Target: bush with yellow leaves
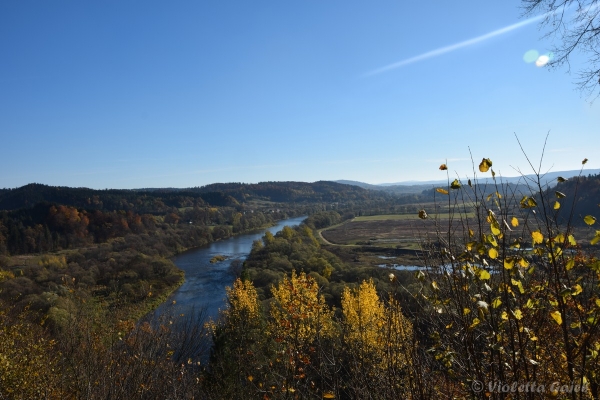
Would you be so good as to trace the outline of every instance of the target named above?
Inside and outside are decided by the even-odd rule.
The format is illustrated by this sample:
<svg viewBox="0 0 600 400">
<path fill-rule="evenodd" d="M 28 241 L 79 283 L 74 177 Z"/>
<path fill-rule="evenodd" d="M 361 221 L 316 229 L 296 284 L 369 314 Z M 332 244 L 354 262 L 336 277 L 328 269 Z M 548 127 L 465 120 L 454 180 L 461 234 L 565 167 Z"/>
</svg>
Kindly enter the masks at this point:
<svg viewBox="0 0 600 400">
<path fill-rule="evenodd" d="M 506 396 L 493 383 L 518 384 L 534 383 L 545 386 L 545 392 L 514 394 L 512 398 L 546 398 L 550 395 L 572 399 L 597 399 L 599 395 L 600 307 L 600 261 L 591 254 L 598 234 L 588 243 L 575 239 L 577 225 L 573 214 L 564 217 L 559 214 L 560 202 L 577 200 L 576 192 L 567 194 L 551 190 L 544 184 L 539 170 L 518 189 L 502 184 L 492 168 L 492 161 L 485 157 L 479 166 L 480 173 L 492 172 L 491 183 L 479 183 L 477 176 L 465 184 L 457 179 L 436 190 L 447 200 L 448 218 L 436 218 L 431 224 L 436 233 L 426 248 L 430 268 L 416 273 L 423 285 L 416 298 L 420 301 L 422 312 L 415 316 L 420 338 L 429 340 L 429 370 L 438 372 L 435 382 L 447 391 L 450 386 L 454 396 L 486 399 Z M 586 390 L 549 393 L 553 382 L 570 387 L 580 387 Z M 592 225 L 596 219 L 584 217 L 585 224 Z M 427 211 L 418 215 L 428 224 Z M 440 169 L 447 170 L 445 163 Z"/>
<path fill-rule="evenodd" d="M 343 327 L 343 341 L 346 352 L 348 371 L 347 385 L 355 396 L 362 398 L 374 394 L 387 397 L 400 398 L 406 397 L 410 391 L 411 385 L 413 344 L 412 325 L 403 315 L 399 304 L 391 295 L 386 306 L 380 299 L 372 281 L 363 281 L 358 288 L 352 290 L 346 287 L 342 295 Z"/>
<path fill-rule="evenodd" d="M 55 349 L 56 343 L 46 335 L 42 326 L 27 319 L 27 312 L 21 313 L 14 317 L 9 316 L 5 309 L 0 309 L 0 398 L 17 399 L 59 399 L 64 397 L 61 388 L 61 378 L 58 366 L 58 355 Z"/>
</svg>

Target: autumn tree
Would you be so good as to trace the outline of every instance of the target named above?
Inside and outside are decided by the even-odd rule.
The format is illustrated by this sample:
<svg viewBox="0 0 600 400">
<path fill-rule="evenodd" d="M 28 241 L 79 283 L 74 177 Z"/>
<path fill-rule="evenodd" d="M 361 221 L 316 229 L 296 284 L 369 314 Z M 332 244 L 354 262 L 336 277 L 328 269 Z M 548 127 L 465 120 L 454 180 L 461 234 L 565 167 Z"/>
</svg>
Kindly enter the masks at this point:
<svg viewBox="0 0 600 400">
<path fill-rule="evenodd" d="M 214 344 L 210 370 L 206 378 L 206 385 L 207 391 L 211 397 L 220 398 L 252 398 L 263 389 L 257 385 L 264 384 L 268 370 L 264 368 L 268 361 L 268 348 L 264 322 L 257 296 L 256 290 L 251 282 L 237 279 L 232 286 L 226 289 L 228 303 L 228 307 L 222 311 L 222 323 L 209 322 L 209 326 L 213 336 Z"/>
<path fill-rule="evenodd" d="M 274 386 L 281 390 L 292 392 L 296 391 L 317 393 L 321 392 L 326 393 L 329 388 L 329 384 L 319 372 L 326 368 L 322 352 L 328 340 L 335 336 L 336 330 L 332 319 L 333 313 L 326 304 L 315 280 L 303 272 L 299 274 L 292 270 L 291 277 L 286 277 L 276 286 L 272 288 L 273 300 L 271 306 L 268 330 L 275 343 L 276 359 L 275 367 L 278 371 L 280 378 L 274 382 Z"/>
<path fill-rule="evenodd" d="M 390 398 L 407 398 L 411 388 L 412 362 L 412 325 L 402 313 L 400 305 L 391 296 L 387 306 L 380 299 L 372 281 L 363 281 L 358 288 L 352 290 L 346 287 L 342 299 L 343 323 L 343 342 L 347 352 L 348 378 L 346 385 L 352 398 L 365 398 L 372 396 Z"/>
</svg>

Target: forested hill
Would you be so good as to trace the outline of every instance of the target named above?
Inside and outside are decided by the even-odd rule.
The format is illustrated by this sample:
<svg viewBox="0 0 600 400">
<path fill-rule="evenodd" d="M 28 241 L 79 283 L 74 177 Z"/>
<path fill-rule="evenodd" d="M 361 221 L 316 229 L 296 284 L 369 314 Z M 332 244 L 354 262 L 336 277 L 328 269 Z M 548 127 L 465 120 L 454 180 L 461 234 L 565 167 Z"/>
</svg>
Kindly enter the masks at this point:
<svg viewBox="0 0 600 400">
<path fill-rule="evenodd" d="M 364 200 L 387 197 L 383 193 L 370 191 L 354 186 L 345 185 L 324 181 L 314 183 L 294 182 L 267 182 L 255 184 L 229 183 L 219 183 L 201 187 L 182 189 L 149 189 L 131 190 L 117 189 L 97 190 L 86 188 L 57 187 L 39 184 L 31 184 L 15 189 L 0 189 L 0 210 L 12 210 L 31 207 L 40 202 L 56 203 L 86 209 L 134 211 L 140 213 L 161 213 L 172 207 L 211 206 L 234 206 L 250 200 L 261 200 L 277 202 L 331 202 Z"/>
<path fill-rule="evenodd" d="M 279 202 L 303 202 L 307 201 L 330 202 L 363 200 L 386 197 L 384 193 L 371 191 L 360 187 L 328 181 L 318 181 L 313 183 L 297 182 L 290 181 L 288 182 L 263 182 L 255 184 L 233 183 L 218 183 L 192 189 L 191 190 L 201 193 L 214 192 L 221 192 L 236 198 L 239 202 L 247 198 L 268 200 Z"/>
<path fill-rule="evenodd" d="M 566 195 L 566 198 L 560 200 L 561 205 L 560 212 L 560 216 L 566 220 L 571 213 L 571 208 L 574 197 L 576 196 L 576 204 L 574 212 L 574 222 L 581 223 L 582 219 L 578 218 L 589 214 L 600 219 L 600 174 L 570 178 L 563 182 L 558 183 L 556 187 L 550 190 L 548 194 L 548 198 L 554 200 L 556 196 L 554 192 L 558 191 Z"/>
<path fill-rule="evenodd" d="M 186 192 L 185 190 L 169 191 L 156 190 L 152 191 L 142 191 L 117 189 L 97 190 L 85 188 L 58 187 L 39 184 L 29 184 L 15 189 L 7 189 L 0 191 L 0 210 L 13 210 L 23 208 L 29 208 L 41 202 L 55 203 L 84 209 L 113 211 L 117 210 L 132 211 L 144 213 L 165 212 L 169 207 L 203 206 L 235 206 L 236 200 L 221 193 L 206 193 L 202 194 Z"/>
<path fill-rule="evenodd" d="M 290 202 L 332 202 L 355 201 L 383 198 L 388 195 L 380 192 L 373 192 L 354 186 L 343 185 L 333 182 L 320 181 L 315 183 L 295 182 L 266 182 L 253 184 L 235 183 L 217 183 L 207 186 L 183 189 L 142 189 L 136 190 L 114 189 L 101 190 L 42 185 L 34 183 L 14 189 L 0 189 L 0 210 L 15 210 L 21 208 L 29 208 L 41 202 L 55 203 L 90 210 L 106 210 L 110 211 L 121 210 L 142 213 L 162 213 L 173 207 L 213 206 L 224 207 L 232 207 L 251 200 L 261 200 L 285 203 Z"/>
</svg>

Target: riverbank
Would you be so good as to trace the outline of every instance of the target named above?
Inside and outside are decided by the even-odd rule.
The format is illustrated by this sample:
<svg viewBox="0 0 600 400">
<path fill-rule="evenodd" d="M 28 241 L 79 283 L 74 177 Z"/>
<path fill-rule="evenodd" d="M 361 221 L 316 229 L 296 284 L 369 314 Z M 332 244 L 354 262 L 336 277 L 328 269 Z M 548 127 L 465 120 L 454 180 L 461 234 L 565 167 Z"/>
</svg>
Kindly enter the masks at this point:
<svg viewBox="0 0 600 400">
<path fill-rule="evenodd" d="M 173 258 L 175 265 L 181 270 L 185 272 L 185 282 L 170 295 L 157 309 L 150 313 L 149 318 L 155 318 L 165 313 L 187 313 L 193 309 L 206 309 L 207 317 L 218 317 L 219 309 L 224 308 L 225 288 L 232 285 L 235 278 L 231 271 L 230 267 L 233 262 L 242 263 L 250 252 L 255 241 L 261 239 L 267 231 L 275 234 L 287 225 L 299 225 L 307 216 L 302 216 L 278 221 L 272 226 L 260 230 L 233 236 L 225 240 L 215 241 L 209 244 L 180 254 Z M 216 256 L 224 256 L 226 260 L 216 263 L 209 262 Z M 171 307 L 174 300 L 175 306 Z"/>
</svg>

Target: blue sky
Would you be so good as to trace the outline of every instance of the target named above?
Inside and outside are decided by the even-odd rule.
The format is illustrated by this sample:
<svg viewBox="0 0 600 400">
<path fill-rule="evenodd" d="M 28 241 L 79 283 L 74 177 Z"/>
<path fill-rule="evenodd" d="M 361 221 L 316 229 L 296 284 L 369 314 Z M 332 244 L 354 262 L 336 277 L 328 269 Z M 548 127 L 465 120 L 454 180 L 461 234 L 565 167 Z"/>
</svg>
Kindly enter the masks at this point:
<svg viewBox="0 0 600 400">
<path fill-rule="evenodd" d="M 330 0 L 278 1 L 13 1 L 0 1 L 0 187 L 17 187 L 31 182 L 98 188 L 189 187 L 217 182 L 300 181 L 347 179 L 376 183 L 444 178 L 437 166 L 446 159 L 451 173 L 464 177 L 471 171 L 469 148 L 477 164 L 484 157 L 492 158 L 496 171 L 506 176 L 516 176 L 515 167 L 530 172 L 513 135 L 518 135 L 530 157 L 538 163 L 546 133 L 550 133 L 543 166 L 554 171 L 578 169 L 583 158 L 589 158 L 588 168 L 599 168 L 600 102 L 590 105 L 572 83 L 575 78 L 564 69 L 553 71 L 523 61 L 527 50 L 547 54 L 551 43 L 540 39 L 544 33 L 533 23 L 394 68 L 379 72 L 382 68 L 479 37 L 526 20 L 517 0 L 428 2 Z M 573 71 L 584 60 L 575 57 Z"/>
</svg>

